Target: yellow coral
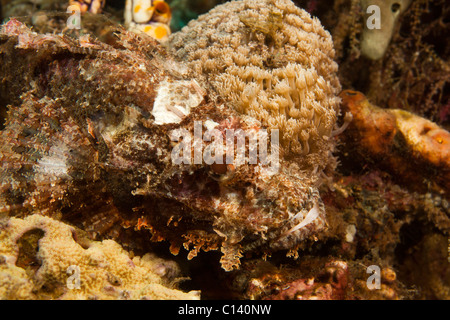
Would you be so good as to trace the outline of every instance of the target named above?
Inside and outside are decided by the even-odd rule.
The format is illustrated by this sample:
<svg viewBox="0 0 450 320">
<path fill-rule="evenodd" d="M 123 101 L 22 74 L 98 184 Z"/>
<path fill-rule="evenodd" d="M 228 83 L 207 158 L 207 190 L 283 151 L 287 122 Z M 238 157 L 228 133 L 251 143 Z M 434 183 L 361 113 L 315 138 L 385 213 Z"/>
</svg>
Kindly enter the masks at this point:
<svg viewBox="0 0 450 320">
<path fill-rule="evenodd" d="M 252 116 L 270 129 L 280 129 L 281 143 L 287 151 L 297 155 L 305 155 L 322 152 L 330 147 L 327 142 L 335 124 L 339 101 L 336 95 L 341 89 L 336 73 L 338 67 L 334 60 L 334 51 L 331 37 L 316 18 L 312 18 L 307 12 L 297 7 L 290 0 L 268 0 L 264 1 L 246 0 L 230 2 L 215 8 L 170 37 L 166 45 L 178 59 L 186 61 L 197 75 L 204 75 L 221 97 L 230 102 L 239 112 Z"/>
<path fill-rule="evenodd" d="M 131 259 L 126 251 L 117 243 L 113 240 L 76 242 L 77 234 L 74 228 L 50 218 L 35 214 L 24 219 L 11 218 L 0 230 L 0 258 L 4 261 L 0 265 L 0 297 L 8 299 L 43 299 L 47 298 L 70 299 L 199 299 L 198 292 L 185 293 L 165 286 L 164 275 L 165 266 L 161 259 L 148 255 Z M 18 244 L 19 239 L 27 232 L 36 229 L 46 232 L 40 239 L 37 254 L 37 259 L 41 264 L 37 270 L 25 270 L 16 265 L 21 248 Z"/>
</svg>

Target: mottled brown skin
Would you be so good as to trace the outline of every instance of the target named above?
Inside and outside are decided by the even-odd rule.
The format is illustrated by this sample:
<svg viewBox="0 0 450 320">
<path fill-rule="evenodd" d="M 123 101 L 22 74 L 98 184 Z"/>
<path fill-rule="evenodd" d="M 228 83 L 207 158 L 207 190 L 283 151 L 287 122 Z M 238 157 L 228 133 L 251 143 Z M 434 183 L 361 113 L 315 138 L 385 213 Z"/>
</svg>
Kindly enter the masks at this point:
<svg viewBox="0 0 450 320">
<path fill-rule="evenodd" d="M 427 121 L 405 111 L 384 109 L 372 105 L 362 93 L 345 89 L 340 95 L 342 99 L 342 112 L 352 112 L 353 120 L 342 137 L 346 144 L 345 148 L 360 160 L 372 162 L 376 165 L 392 173 L 398 181 L 408 185 L 415 190 L 426 191 L 430 186 L 448 194 L 450 187 L 450 133 L 445 130 L 434 125 L 427 129 Z M 411 117 L 416 117 L 417 126 L 414 130 L 418 133 L 418 139 L 414 141 L 406 136 L 399 126 L 398 121 L 407 121 Z"/>
<path fill-rule="evenodd" d="M 193 258 L 199 250 L 222 250 L 221 265 L 226 270 L 237 268 L 243 252 L 297 248 L 300 241 L 314 235 L 325 226 L 325 216 L 317 190 L 314 174 L 301 171 L 295 161 L 280 160 L 280 171 L 271 177 L 254 170 L 264 168 L 260 164 L 236 166 L 173 165 L 170 155 L 175 144 L 169 137 L 172 130 L 183 127 L 193 134 L 194 121 L 211 120 L 219 124 L 218 130 L 261 128 L 255 122 L 238 114 L 231 108 L 212 98 L 213 94 L 205 94 L 203 102 L 179 123 L 156 125 L 151 113 L 157 94 L 157 86 L 164 79 L 179 80 L 177 66 L 153 40 L 118 29 L 116 41 L 109 45 L 87 37 L 77 40 L 63 36 L 34 34 L 18 21 L 12 20 L 0 31 L 0 53 L 7 49 L 8 53 L 0 55 L 1 65 L 12 66 L 0 70 L 10 97 L 24 93 L 10 108 L 5 128 L 1 133 L 0 156 L 2 160 L 0 195 L 0 212 L 12 216 L 23 216 L 36 213 L 52 216 L 81 227 L 95 237 L 119 239 L 134 251 L 145 250 L 145 239 L 151 238 L 145 229 L 150 229 L 152 242 L 165 240 L 171 243 L 171 252 L 177 253 L 181 245 L 190 251 L 188 258 Z M 317 203 L 321 214 L 314 222 L 290 234 L 285 233 L 303 218 L 290 219 L 299 212 L 307 213 Z M 32 61 L 28 69 L 20 65 L 25 61 Z M 29 87 L 17 86 L 24 82 L 30 83 Z"/>
</svg>

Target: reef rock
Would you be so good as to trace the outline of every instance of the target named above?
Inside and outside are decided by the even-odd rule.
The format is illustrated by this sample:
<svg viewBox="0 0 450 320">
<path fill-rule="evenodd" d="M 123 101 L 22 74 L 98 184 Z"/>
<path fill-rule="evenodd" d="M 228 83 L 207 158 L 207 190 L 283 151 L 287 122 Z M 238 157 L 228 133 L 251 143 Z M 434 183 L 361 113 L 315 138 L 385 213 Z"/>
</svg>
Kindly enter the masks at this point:
<svg viewBox="0 0 450 320">
<path fill-rule="evenodd" d="M 367 268 L 363 260 L 346 261 L 332 257 L 304 256 L 295 267 L 288 265 L 278 268 L 268 262 L 249 260 L 231 277 L 230 282 L 236 291 L 243 290 L 245 299 L 277 300 L 395 300 L 407 297 L 409 293 L 397 279 L 397 273 L 390 267 L 384 266 L 378 270 L 379 277 L 377 282 L 368 280 Z"/>
</svg>

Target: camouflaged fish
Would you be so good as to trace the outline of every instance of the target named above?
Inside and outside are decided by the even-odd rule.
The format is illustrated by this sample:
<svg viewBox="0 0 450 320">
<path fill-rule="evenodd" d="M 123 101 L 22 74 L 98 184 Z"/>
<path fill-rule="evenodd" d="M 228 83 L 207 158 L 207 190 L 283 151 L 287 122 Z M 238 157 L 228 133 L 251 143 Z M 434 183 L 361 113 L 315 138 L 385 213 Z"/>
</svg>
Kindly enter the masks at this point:
<svg viewBox="0 0 450 320">
<path fill-rule="evenodd" d="M 10 105 L 4 129 L 0 133 L 0 211 L 3 215 L 24 216 L 36 213 L 56 218 L 84 229 L 94 238 L 115 238 L 137 250 L 152 241 L 168 241 L 175 255 L 182 246 L 189 251 L 188 259 L 195 257 L 199 250 L 220 250 L 223 254 L 220 262 L 225 270 L 237 269 L 244 252 L 268 253 L 281 249 L 295 249 L 308 238 L 314 240 L 326 226 L 325 211 L 317 190 L 316 173 L 301 170 L 295 160 L 286 160 L 280 152 L 279 166 L 276 171 L 267 163 L 207 163 L 204 158 L 198 163 L 174 163 L 173 151 L 188 139 L 174 138 L 180 131 L 193 134 L 197 128 L 204 132 L 212 128 L 225 135 L 227 129 L 257 132 L 265 130 L 260 123 L 251 117 L 241 115 L 196 80 L 185 76 L 183 65 L 172 60 L 154 39 L 118 28 L 115 33 L 116 39 L 107 44 L 86 36 L 75 39 L 63 35 L 37 34 L 13 18 L 0 29 L 0 70 L 2 95 Z M 203 141 L 200 151 L 202 155 L 212 142 Z M 244 155 L 247 159 L 251 151 L 247 142 Z M 191 143 L 191 152 L 200 146 Z"/>
</svg>

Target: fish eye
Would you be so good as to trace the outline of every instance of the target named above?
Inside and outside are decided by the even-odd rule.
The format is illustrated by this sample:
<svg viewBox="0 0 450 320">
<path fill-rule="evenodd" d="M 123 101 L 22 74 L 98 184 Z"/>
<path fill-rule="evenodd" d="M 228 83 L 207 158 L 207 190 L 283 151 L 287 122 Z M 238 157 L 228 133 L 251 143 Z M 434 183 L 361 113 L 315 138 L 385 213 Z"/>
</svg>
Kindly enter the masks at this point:
<svg viewBox="0 0 450 320">
<path fill-rule="evenodd" d="M 226 174 L 227 172 L 227 164 L 220 164 L 214 163 L 211 165 L 211 169 L 214 173 L 219 174 Z"/>
<path fill-rule="evenodd" d="M 220 164 L 214 163 L 209 166 L 209 169 L 208 174 L 215 180 L 220 181 L 224 181 L 228 180 L 234 176 L 235 170 L 234 166 L 229 164 Z"/>
</svg>

